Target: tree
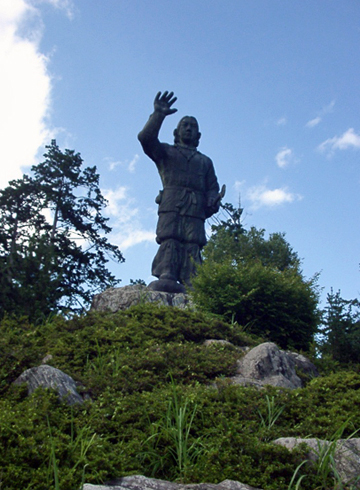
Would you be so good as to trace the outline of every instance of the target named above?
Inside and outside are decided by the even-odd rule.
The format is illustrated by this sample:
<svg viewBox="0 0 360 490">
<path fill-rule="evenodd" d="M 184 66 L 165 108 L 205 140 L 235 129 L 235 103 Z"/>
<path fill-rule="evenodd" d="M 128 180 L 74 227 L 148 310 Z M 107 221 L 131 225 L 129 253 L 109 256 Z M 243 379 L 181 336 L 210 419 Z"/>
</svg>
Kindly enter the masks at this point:
<svg viewBox="0 0 360 490">
<path fill-rule="evenodd" d="M 349 300 L 343 299 L 340 295 L 340 291 L 334 293 L 333 290 L 327 295 L 327 304 L 324 310 L 323 325 L 321 332 L 323 336 L 321 343 L 321 350 L 322 354 L 329 355 L 335 360 L 341 363 L 360 362 L 360 303 L 357 299 Z"/>
<path fill-rule="evenodd" d="M 216 223 L 211 226 L 212 234 L 204 250 L 204 259 L 214 261 L 220 263 L 225 259 L 230 259 L 235 262 L 245 264 L 251 261 L 259 261 L 265 266 L 275 267 L 281 271 L 289 269 L 300 271 L 300 260 L 297 254 L 285 239 L 285 234 L 279 232 L 270 234 L 268 239 L 265 238 L 265 230 L 252 227 L 247 231 L 241 223 L 241 217 L 244 210 L 240 207 L 235 208 L 232 204 L 226 203 L 220 207 L 227 219 L 217 218 Z"/>
<path fill-rule="evenodd" d="M 0 192 L 0 244 L 1 300 L 0 315 L 6 311 L 24 313 L 33 318 L 55 311 L 64 310 L 81 311 L 95 293 L 118 282 L 106 267 L 109 257 L 122 263 L 124 259 L 118 247 L 110 243 L 105 235 L 112 230 L 107 224 L 108 219 L 101 214 L 107 203 L 101 193 L 99 186 L 99 177 L 94 166 L 82 169 L 82 160 L 80 154 L 70 150 L 61 151 L 53 139 L 48 147 L 44 162 L 32 167 L 33 175 L 9 183 L 8 187 Z"/>
<path fill-rule="evenodd" d="M 308 349 L 316 331 L 319 319 L 316 279 L 307 280 L 303 277 L 298 256 L 287 242 L 283 233 L 274 233 L 265 239 L 265 230 L 252 227 L 247 231 L 240 224 L 241 208 L 232 208 L 225 203 L 226 210 L 231 214 L 236 211 L 234 218 L 218 223 L 213 229 L 213 233 L 204 249 L 203 264 L 197 269 L 197 275 L 193 280 L 193 295 L 195 302 L 206 310 L 227 317 L 229 321 L 235 321 L 247 328 L 248 331 L 266 338 L 277 343 L 283 348 Z"/>
</svg>

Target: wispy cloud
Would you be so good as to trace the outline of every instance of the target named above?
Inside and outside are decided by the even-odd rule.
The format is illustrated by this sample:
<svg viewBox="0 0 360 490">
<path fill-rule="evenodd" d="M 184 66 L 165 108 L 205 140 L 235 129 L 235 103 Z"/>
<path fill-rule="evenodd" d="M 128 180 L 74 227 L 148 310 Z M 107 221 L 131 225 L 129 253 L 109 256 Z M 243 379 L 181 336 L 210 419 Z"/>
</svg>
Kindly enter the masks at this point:
<svg viewBox="0 0 360 490">
<path fill-rule="evenodd" d="M 237 181 L 239 180 L 235 181 L 234 186 L 233 186 L 235 191 L 237 192 L 241 192 L 243 189 L 245 184 L 245 180 L 239 181 Z"/>
<path fill-rule="evenodd" d="M 306 123 L 306 127 L 307 127 L 311 128 L 316 126 L 321 122 L 322 118 L 319 116 L 318 116 L 313 119 L 309 121 Z"/>
<path fill-rule="evenodd" d="M 0 0 L 0 66 L 1 70 L 0 85 L 0 129 L 2 161 L 0 176 L 0 187 L 6 186 L 9 180 L 21 177 L 22 173 L 22 168 L 34 164 L 39 151 L 54 136 L 54 132 L 50 125 L 49 118 L 52 100 L 52 79 L 48 67 L 49 59 L 40 49 L 40 43 L 43 32 L 43 25 L 39 8 L 34 7 L 35 3 L 28 0 Z M 71 2 L 67 0 L 42 0 L 42 3 L 49 3 L 58 8 L 64 8 L 69 16 L 71 11 Z"/>
<path fill-rule="evenodd" d="M 139 159 L 139 155 L 137 154 L 136 153 L 131 161 L 127 160 L 121 161 L 120 160 L 116 161 L 110 158 L 107 158 L 109 170 L 111 171 L 115 169 L 119 166 L 127 168 L 127 169 L 130 173 L 134 173 L 136 165 Z"/>
<path fill-rule="evenodd" d="M 337 150 L 344 150 L 352 148 L 353 149 L 360 149 L 360 134 L 355 133 L 354 128 L 350 128 L 341 135 L 342 136 L 337 136 L 330 138 L 326 140 L 318 146 L 318 150 L 324 153 L 326 153 L 330 156 Z"/>
<path fill-rule="evenodd" d="M 124 251 L 129 248 L 140 243 L 147 242 L 155 243 L 155 223 L 151 230 L 144 229 L 139 210 L 136 206 L 135 200 L 128 195 L 128 189 L 125 187 L 118 187 L 116 190 L 110 189 L 102 190 L 102 194 L 109 201 L 105 213 L 112 218 L 111 226 L 113 230 L 111 236 L 111 242 L 119 246 L 120 250 Z"/>
<path fill-rule="evenodd" d="M 155 231 L 148 231 L 140 229 L 134 229 L 129 231 L 127 234 L 121 233 L 115 233 L 112 241 L 117 244 L 122 252 L 138 244 L 146 242 L 155 243 Z"/>
<path fill-rule="evenodd" d="M 264 207 L 276 207 L 283 204 L 293 202 L 302 199 L 302 196 L 289 192 L 287 188 L 285 187 L 274 189 L 269 189 L 266 185 L 262 184 L 260 185 L 251 187 L 247 192 L 246 197 L 251 203 L 251 208 L 255 210 Z"/>
<path fill-rule="evenodd" d="M 290 164 L 294 159 L 294 155 L 293 150 L 285 146 L 286 147 L 282 147 L 276 155 L 275 160 L 277 164 L 280 168 L 283 168 Z"/>
<path fill-rule="evenodd" d="M 123 201 L 125 201 L 127 197 L 127 191 L 126 187 L 122 186 L 114 190 L 110 189 L 102 190 L 103 196 L 107 199 L 108 203 L 106 210 L 107 214 L 112 215 L 110 216 L 120 217 L 123 209 Z"/>
<path fill-rule="evenodd" d="M 283 117 L 279 118 L 276 122 L 277 125 L 282 126 L 287 124 L 287 119 L 284 115 Z"/>
<path fill-rule="evenodd" d="M 325 106 L 323 106 L 321 110 L 318 113 L 316 117 L 308 121 L 305 126 L 309 128 L 312 128 L 318 125 L 322 120 L 325 115 L 332 112 L 335 104 L 335 100 L 332 100 L 330 103 Z"/>
<path fill-rule="evenodd" d="M 51 4 L 54 7 L 60 10 L 61 10 L 65 11 L 66 15 L 71 19 L 73 18 L 75 9 L 73 0 L 40 0 L 40 2 L 47 3 Z"/>
</svg>

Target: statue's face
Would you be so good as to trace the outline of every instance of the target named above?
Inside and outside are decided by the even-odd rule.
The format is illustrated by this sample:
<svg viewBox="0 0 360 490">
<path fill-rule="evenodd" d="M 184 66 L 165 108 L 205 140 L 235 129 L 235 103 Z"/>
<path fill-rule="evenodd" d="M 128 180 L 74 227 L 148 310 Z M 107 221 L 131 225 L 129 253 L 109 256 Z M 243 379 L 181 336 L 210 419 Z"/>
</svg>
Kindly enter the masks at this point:
<svg viewBox="0 0 360 490">
<path fill-rule="evenodd" d="M 198 141 L 199 137 L 199 127 L 197 122 L 195 118 L 191 117 L 184 117 L 180 122 L 178 129 L 178 135 L 180 143 L 185 145 L 192 146 L 197 146 Z"/>
</svg>

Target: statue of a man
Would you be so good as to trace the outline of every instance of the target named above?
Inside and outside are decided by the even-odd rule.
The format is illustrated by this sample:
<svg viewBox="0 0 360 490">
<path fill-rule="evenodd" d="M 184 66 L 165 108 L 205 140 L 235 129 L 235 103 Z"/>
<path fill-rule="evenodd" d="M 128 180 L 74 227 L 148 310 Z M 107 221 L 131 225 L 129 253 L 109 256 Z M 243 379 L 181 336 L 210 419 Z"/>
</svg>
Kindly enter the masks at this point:
<svg viewBox="0 0 360 490">
<path fill-rule="evenodd" d="M 196 264 L 201 262 L 200 252 L 206 241 L 204 224 L 206 219 L 218 211 L 223 192 L 219 194 L 219 187 L 212 161 L 197 150 L 201 134 L 196 118 L 187 116 L 183 117 L 174 131 L 174 145 L 159 142 L 158 134 L 165 117 L 174 113 L 178 110 L 171 107 L 177 100 L 173 93 L 166 92 L 157 94 L 154 101 L 154 111 L 143 129 L 139 134 L 138 138 L 146 155 L 154 161 L 160 175 L 163 187 L 156 199 L 159 217 L 156 232 L 156 241 L 160 246 L 152 265 L 152 274 L 159 279 L 150 283 L 149 287 L 154 290 L 173 292 L 185 292 L 184 285 L 191 285 L 191 277 L 195 271 Z"/>
</svg>

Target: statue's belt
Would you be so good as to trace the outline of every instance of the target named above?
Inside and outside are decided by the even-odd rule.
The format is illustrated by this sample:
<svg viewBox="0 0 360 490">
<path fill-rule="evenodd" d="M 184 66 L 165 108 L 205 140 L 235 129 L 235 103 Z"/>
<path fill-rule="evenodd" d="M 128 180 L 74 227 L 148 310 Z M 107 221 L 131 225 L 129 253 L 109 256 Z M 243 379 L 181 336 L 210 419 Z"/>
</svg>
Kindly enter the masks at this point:
<svg viewBox="0 0 360 490">
<path fill-rule="evenodd" d="M 173 199 L 177 201 L 174 204 L 181 215 L 186 214 L 191 206 L 205 205 L 204 204 L 205 197 L 204 192 L 197 190 L 182 187 L 178 186 L 166 186 L 160 193 L 156 200 L 159 205 L 162 201 L 164 192 L 168 197 L 169 191 L 176 191 Z"/>
</svg>

